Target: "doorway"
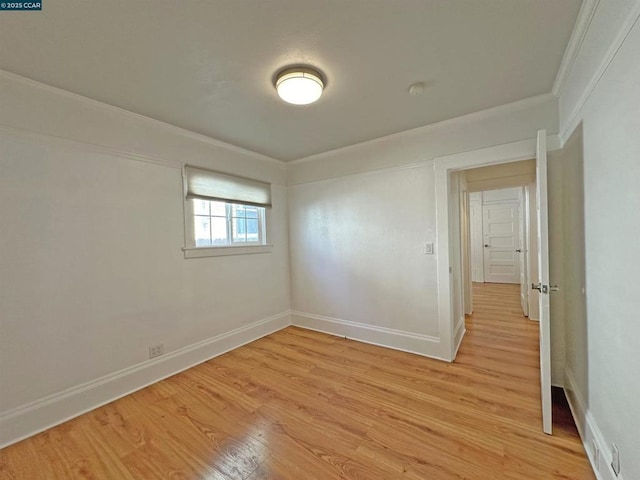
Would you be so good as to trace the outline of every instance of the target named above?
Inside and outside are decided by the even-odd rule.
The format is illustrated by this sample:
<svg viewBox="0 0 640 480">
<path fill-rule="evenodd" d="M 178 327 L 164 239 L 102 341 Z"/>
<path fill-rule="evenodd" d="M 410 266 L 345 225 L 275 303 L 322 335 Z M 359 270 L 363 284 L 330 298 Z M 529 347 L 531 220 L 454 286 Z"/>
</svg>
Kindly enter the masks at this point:
<svg viewBox="0 0 640 480">
<path fill-rule="evenodd" d="M 537 296 L 530 294 L 530 285 L 537 282 L 537 268 L 532 268 L 537 259 L 537 248 L 534 239 L 536 229 L 535 222 L 535 212 L 531 212 L 531 192 L 535 190 L 535 160 L 530 159 L 498 165 L 462 170 L 457 173 L 461 194 L 460 200 L 461 238 L 460 242 L 463 260 L 468 254 L 469 266 L 463 270 L 462 277 L 465 314 L 473 313 L 473 298 L 472 285 L 487 283 L 518 285 L 519 301 L 524 317 L 533 312 L 533 319 L 537 319 L 537 308 L 532 304 L 538 300 Z"/>
<path fill-rule="evenodd" d="M 436 158 L 434 164 L 436 180 L 436 213 L 438 233 L 436 248 L 438 252 L 438 302 L 443 352 L 453 361 L 465 332 L 463 315 L 458 314 L 467 309 L 467 303 L 462 292 L 465 282 L 463 276 L 471 274 L 470 262 L 464 263 L 470 243 L 460 233 L 464 224 L 459 221 L 469 213 L 468 193 L 469 183 L 465 171 L 483 167 L 502 167 L 506 164 L 535 158 L 536 178 L 541 180 L 536 183 L 536 217 L 541 227 L 537 232 L 538 241 L 539 287 L 544 294 L 539 294 L 540 316 L 539 330 L 540 347 L 539 351 L 541 384 L 543 431 L 551 433 L 550 341 L 549 328 L 548 277 L 547 182 L 547 131 L 541 130 L 534 139 Z M 551 147 L 552 151 L 560 147 L 556 136 Z M 490 183 L 496 179 L 480 179 L 485 183 Z M 493 184 L 484 189 L 497 188 Z M 470 311 L 474 308 L 468 305 Z"/>
</svg>

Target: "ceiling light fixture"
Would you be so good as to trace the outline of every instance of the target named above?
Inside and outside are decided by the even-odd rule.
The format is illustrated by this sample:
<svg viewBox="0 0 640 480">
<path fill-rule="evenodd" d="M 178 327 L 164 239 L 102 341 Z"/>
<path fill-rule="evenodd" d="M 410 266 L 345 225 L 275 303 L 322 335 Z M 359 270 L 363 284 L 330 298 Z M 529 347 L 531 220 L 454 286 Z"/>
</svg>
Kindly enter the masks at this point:
<svg viewBox="0 0 640 480">
<path fill-rule="evenodd" d="M 312 103 L 318 100 L 323 93 L 324 85 L 324 81 L 322 76 L 317 70 L 306 67 L 290 67 L 278 72 L 275 84 L 276 89 L 280 98 L 286 102 L 297 105 L 304 105 Z"/>
</svg>

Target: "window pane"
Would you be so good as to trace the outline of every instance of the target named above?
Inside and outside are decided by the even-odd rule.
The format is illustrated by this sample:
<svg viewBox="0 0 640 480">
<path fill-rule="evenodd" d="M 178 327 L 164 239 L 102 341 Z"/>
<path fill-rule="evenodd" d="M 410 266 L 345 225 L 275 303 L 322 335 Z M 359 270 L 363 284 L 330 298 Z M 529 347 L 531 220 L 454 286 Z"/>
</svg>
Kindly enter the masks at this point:
<svg viewBox="0 0 640 480">
<path fill-rule="evenodd" d="M 209 204 L 212 203 L 206 200 L 194 199 L 193 200 L 194 215 L 209 215 Z"/>
<path fill-rule="evenodd" d="M 258 219 L 246 219 L 246 233 L 247 233 L 246 237 L 248 242 L 255 242 L 259 241 Z"/>
<path fill-rule="evenodd" d="M 224 202 L 212 201 L 208 203 L 212 204 L 211 205 L 211 215 L 214 216 L 220 216 L 225 217 L 226 215 L 226 205 Z"/>
<path fill-rule="evenodd" d="M 210 218 L 211 217 L 205 216 L 194 216 L 194 234 L 195 242 L 196 246 L 206 246 L 211 245 Z"/>
<path fill-rule="evenodd" d="M 246 217 L 249 218 L 258 218 L 258 207 L 246 206 L 245 209 Z"/>
<path fill-rule="evenodd" d="M 233 237 L 233 242 L 246 242 L 246 220 L 242 218 L 234 218 L 232 223 Z"/>
<path fill-rule="evenodd" d="M 245 217 L 245 211 L 246 207 L 242 205 L 235 205 L 235 203 L 232 207 L 233 211 L 231 216 L 238 217 Z"/>
<path fill-rule="evenodd" d="M 193 218 L 194 224 L 193 228 L 194 233 L 195 247 L 226 246 L 247 243 L 259 243 L 263 241 L 260 221 L 264 219 L 265 209 L 261 207 L 233 204 L 223 202 L 194 199 L 193 204 L 194 214 Z M 231 221 L 231 228 L 229 231 L 229 221 Z"/>
<path fill-rule="evenodd" d="M 214 217 L 211 218 L 212 240 L 212 245 L 226 245 L 229 243 L 227 237 L 227 223 L 226 218 Z"/>
</svg>

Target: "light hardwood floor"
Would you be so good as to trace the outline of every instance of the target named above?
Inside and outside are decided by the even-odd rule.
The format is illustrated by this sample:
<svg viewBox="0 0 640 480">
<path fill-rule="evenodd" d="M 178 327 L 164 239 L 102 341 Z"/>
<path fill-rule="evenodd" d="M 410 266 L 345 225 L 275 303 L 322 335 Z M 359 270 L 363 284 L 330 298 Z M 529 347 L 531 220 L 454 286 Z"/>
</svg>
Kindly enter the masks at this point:
<svg viewBox="0 0 640 480">
<path fill-rule="evenodd" d="M 594 478 L 566 407 L 557 407 L 553 437 L 542 434 L 539 403 L 537 324 L 522 317 L 519 307 L 517 286 L 483 284 L 474 286 L 475 314 L 467 319 L 467 333 L 456 362 L 451 364 L 291 327 L 200 365 L 24 441 L 0 451 L 0 479 L 201 479 L 296 480 L 311 479 L 520 480 L 565 479 L 586 480 Z"/>
</svg>

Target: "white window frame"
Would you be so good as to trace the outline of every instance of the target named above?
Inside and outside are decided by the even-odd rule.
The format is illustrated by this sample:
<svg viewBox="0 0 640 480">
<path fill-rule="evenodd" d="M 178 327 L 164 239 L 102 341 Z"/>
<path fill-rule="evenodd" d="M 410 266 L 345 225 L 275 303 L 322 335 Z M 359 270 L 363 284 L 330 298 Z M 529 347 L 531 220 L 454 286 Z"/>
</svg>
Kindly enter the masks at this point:
<svg viewBox="0 0 640 480">
<path fill-rule="evenodd" d="M 204 257 L 237 255 L 269 253 L 273 250 L 273 245 L 268 243 L 268 239 L 267 224 L 269 223 L 270 209 L 258 206 L 258 224 L 259 240 L 248 242 L 233 242 L 233 205 L 256 206 L 237 202 L 227 202 L 216 200 L 211 200 L 226 204 L 225 205 L 228 244 L 222 245 L 218 245 L 196 246 L 195 237 L 195 219 L 194 202 L 192 199 L 188 199 L 183 195 L 183 205 L 185 236 L 185 245 L 183 248 L 184 258 L 200 258 Z"/>
</svg>

